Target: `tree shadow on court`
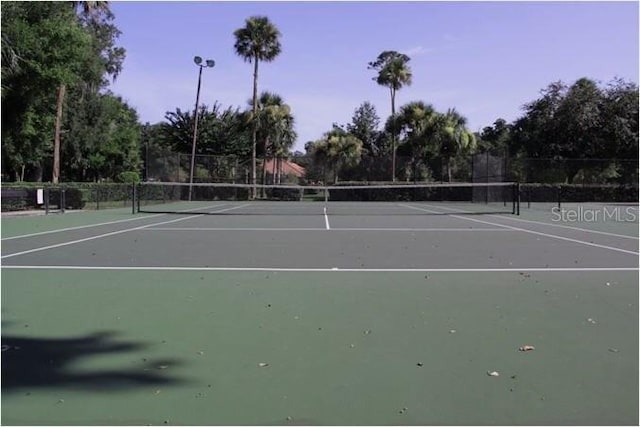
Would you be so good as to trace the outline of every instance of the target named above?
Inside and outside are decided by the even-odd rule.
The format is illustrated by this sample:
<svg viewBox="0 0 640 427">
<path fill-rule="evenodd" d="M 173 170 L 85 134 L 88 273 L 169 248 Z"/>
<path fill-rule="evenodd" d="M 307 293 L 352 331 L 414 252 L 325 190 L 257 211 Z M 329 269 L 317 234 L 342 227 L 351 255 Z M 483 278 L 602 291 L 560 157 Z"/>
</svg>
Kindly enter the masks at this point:
<svg viewBox="0 0 640 427">
<path fill-rule="evenodd" d="M 74 369 L 74 364 L 85 358 L 95 356 L 102 356 L 112 353 L 143 351 L 148 345 L 140 343 L 115 340 L 116 332 L 99 332 L 85 336 L 62 339 L 52 339 L 2 335 L 2 392 L 14 392 L 26 388 L 46 388 L 63 387 L 106 391 L 140 387 L 178 384 L 186 381 L 167 374 L 167 370 L 177 366 L 181 363 L 176 359 L 150 360 L 140 357 L 135 358 L 131 368 L 93 371 Z"/>
</svg>

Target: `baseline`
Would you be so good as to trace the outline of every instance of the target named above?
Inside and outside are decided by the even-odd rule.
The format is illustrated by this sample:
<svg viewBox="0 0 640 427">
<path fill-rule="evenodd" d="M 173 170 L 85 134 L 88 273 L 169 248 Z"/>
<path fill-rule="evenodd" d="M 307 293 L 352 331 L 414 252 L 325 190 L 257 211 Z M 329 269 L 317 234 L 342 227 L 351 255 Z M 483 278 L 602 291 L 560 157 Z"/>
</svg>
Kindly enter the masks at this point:
<svg viewBox="0 0 640 427">
<path fill-rule="evenodd" d="M 583 272 L 606 271 L 640 271 L 640 267 L 570 267 L 564 268 L 560 267 L 506 268 L 391 268 L 292 268 L 270 267 L 188 267 L 124 266 L 120 267 L 114 266 L 59 266 L 53 265 L 49 266 L 37 265 L 33 266 L 17 265 L 3 266 L 3 269 L 44 270 L 96 270 L 119 271 L 256 271 L 301 272 L 420 272 Z"/>
<path fill-rule="evenodd" d="M 212 227 L 152 227 L 144 229 L 144 231 L 324 231 L 328 230 L 335 231 L 384 231 L 407 232 L 475 232 L 477 231 L 484 232 L 488 231 L 493 232 L 503 232 L 516 231 L 505 228 L 490 228 L 486 227 L 482 228 L 396 228 L 309 228 L 237 228 Z"/>
</svg>

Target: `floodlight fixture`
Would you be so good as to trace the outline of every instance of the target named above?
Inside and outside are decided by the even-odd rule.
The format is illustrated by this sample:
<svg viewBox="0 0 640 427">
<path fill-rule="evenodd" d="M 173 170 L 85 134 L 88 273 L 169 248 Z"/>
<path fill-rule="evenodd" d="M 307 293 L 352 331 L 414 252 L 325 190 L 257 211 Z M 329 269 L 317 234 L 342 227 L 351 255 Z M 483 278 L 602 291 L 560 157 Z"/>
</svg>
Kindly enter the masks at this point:
<svg viewBox="0 0 640 427">
<path fill-rule="evenodd" d="M 198 115 L 198 108 L 201 84 L 202 68 L 213 68 L 215 65 L 215 61 L 210 59 L 205 60 L 205 65 L 202 65 L 203 59 L 199 56 L 194 56 L 194 63 L 199 67 L 197 91 L 194 113 L 194 123 L 193 136 L 192 149 L 189 184 L 189 201 L 192 201 L 192 190 L 194 173 L 196 149 L 197 137 Z"/>
</svg>

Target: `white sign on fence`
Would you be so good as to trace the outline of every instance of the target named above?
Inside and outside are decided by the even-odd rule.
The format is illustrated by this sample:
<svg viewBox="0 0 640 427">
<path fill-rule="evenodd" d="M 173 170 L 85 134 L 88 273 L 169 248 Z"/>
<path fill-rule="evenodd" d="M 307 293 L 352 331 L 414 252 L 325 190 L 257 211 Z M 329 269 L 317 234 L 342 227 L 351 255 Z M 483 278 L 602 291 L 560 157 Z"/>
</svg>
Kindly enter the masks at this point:
<svg viewBox="0 0 640 427">
<path fill-rule="evenodd" d="M 43 204 L 44 202 L 43 189 L 37 189 L 37 204 Z"/>
</svg>

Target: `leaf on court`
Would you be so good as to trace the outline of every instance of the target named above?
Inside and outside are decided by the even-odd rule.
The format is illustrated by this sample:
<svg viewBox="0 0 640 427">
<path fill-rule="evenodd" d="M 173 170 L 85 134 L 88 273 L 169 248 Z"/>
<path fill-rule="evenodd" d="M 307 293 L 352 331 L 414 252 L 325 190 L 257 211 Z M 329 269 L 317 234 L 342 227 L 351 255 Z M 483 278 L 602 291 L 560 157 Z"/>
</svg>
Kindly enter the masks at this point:
<svg viewBox="0 0 640 427">
<path fill-rule="evenodd" d="M 619 351 L 618 349 L 614 348 L 609 348 L 608 351 L 614 353 L 618 353 Z"/>
<path fill-rule="evenodd" d="M 500 375 L 499 372 L 495 371 L 491 371 L 487 372 L 487 375 L 493 377 L 498 377 Z"/>
<path fill-rule="evenodd" d="M 524 352 L 531 351 L 535 350 L 535 347 L 530 345 L 526 345 L 519 347 L 519 351 Z"/>
<path fill-rule="evenodd" d="M 258 362 L 258 367 L 268 367 L 269 365 L 268 363 L 260 362 L 259 364 Z"/>
<path fill-rule="evenodd" d="M 371 334 L 372 331 L 370 330 L 366 330 L 362 333 L 365 335 L 367 335 Z"/>
<path fill-rule="evenodd" d="M 451 334 L 457 333 L 456 332 L 456 330 L 454 329 L 452 329 L 448 332 Z"/>
<path fill-rule="evenodd" d="M 166 369 L 170 366 L 166 365 L 160 365 L 156 367 L 158 368 L 156 369 L 162 370 Z"/>
<path fill-rule="evenodd" d="M 588 318 L 587 321 L 588 322 L 592 324 L 596 324 L 596 321 L 594 319 L 590 318 Z"/>
</svg>

